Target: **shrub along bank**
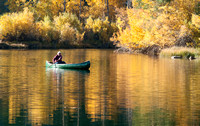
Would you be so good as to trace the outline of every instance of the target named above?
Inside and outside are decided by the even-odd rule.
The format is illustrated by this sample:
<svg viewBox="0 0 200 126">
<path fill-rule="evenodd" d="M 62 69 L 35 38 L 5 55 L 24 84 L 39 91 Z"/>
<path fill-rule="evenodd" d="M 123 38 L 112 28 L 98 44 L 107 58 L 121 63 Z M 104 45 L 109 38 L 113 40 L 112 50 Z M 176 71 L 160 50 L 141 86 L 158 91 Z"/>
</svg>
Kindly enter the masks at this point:
<svg viewBox="0 0 200 126">
<path fill-rule="evenodd" d="M 52 20 L 49 16 L 45 16 L 43 20 L 37 21 L 34 17 L 34 13 L 25 8 L 23 12 L 18 12 L 5 14 L 0 17 L 0 39 L 6 44 L 12 48 L 8 42 L 12 42 L 16 44 L 21 43 L 28 45 L 25 47 L 32 48 L 81 48 L 86 47 L 91 48 L 100 47 L 98 48 L 104 47 L 108 48 L 110 47 L 114 47 L 110 40 L 109 40 L 113 33 L 117 31 L 117 27 L 114 23 L 110 23 L 107 18 L 103 19 L 97 18 L 99 19 L 93 19 L 90 17 L 86 20 L 85 27 L 83 25 L 79 20 L 77 16 L 71 13 L 63 13 L 58 16 L 55 16 Z"/>
<path fill-rule="evenodd" d="M 181 47 L 173 47 L 171 48 L 167 48 L 162 50 L 160 54 L 161 57 L 175 57 L 188 59 L 191 58 L 193 59 L 199 57 L 200 53 L 200 50 L 198 49 L 191 48 Z"/>
</svg>

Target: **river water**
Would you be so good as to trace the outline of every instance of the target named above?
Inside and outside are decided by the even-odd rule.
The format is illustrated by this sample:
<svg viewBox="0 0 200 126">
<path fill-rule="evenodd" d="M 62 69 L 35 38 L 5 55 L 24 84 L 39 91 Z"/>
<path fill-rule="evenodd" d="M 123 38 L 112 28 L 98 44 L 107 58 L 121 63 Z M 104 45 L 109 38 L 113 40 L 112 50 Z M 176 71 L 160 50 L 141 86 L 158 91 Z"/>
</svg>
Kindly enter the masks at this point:
<svg viewBox="0 0 200 126">
<path fill-rule="evenodd" d="M 58 50 L 0 50 L 0 126 L 91 126 L 156 126 L 185 126 L 187 125 L 196 126 L 200 125 L 200 60 L 174 60 L 167 58 L 159 58 L 138 54 L 116 54 L 111 50 L 81 49 L 70 49 L 68 50 L 60 50 L 63 56 L 63 60 L 69 63 L 77 63 L 89 60 L 91 61 L 91 66 L 89 71 L 81 70 L 74 70 L 52 69 L 45 67 L 45 60 L 51 60 Z"/>
</svg>

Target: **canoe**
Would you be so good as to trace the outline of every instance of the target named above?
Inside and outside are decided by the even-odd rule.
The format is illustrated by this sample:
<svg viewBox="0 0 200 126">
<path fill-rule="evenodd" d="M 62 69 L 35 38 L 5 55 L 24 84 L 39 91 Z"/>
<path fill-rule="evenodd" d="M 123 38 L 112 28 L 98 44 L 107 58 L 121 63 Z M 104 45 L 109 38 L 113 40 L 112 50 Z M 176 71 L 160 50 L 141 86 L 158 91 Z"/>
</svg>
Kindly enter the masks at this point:
<svg viewBox="0 0 200 126">
<path fill-rule="evenodd" d="M 90 61 L 86 61 L 81 63 L 71 64 L 53 64 L 52 62 L 46 61 L 46 67 L 49 68 L 53 68 L 68 69 L 82 69 L 86 70 L 90 68 Z"/>
</svg>

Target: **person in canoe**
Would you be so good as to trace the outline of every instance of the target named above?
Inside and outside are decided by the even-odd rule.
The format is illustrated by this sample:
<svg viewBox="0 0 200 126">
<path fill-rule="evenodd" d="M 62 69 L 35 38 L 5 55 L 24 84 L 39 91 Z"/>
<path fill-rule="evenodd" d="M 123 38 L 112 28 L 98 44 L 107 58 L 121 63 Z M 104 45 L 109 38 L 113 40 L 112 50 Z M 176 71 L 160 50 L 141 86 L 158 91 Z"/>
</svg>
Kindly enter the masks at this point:
<svg viewBox="0 0 200 126">
<path fill-rule="evenodd" d="M 62 60 L 62 56 L 60 50 L 55 57 L 54 55 L 53 62 L 53 64 L 65 64 L 64 60 L 63 62 Z"/>
</svg>

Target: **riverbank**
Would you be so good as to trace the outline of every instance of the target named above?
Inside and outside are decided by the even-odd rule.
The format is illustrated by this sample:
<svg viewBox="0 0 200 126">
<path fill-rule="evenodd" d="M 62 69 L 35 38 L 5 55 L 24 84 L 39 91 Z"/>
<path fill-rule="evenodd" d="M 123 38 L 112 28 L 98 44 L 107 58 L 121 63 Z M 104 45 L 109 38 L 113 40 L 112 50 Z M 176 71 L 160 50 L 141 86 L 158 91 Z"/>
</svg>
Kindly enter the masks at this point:
<svg viewBox="0 0 200 126">
<path fill-rule="evenodd" d="M 124 47 L 117 47 L 111 43 L 110 43 L 106 45 L 88 44 L 82 44 L 66 45 L 58 43 L 40 42 L 35 41 L 17 42 L 18 41 L 12 42 L 4 41 L 0 40 L 0 49 L 80 49 L 84 48 L 107 49 L 117 49 L 113 52 L 118 53 L 127 53 L 131 54 L 136 53 L 138 54 L 139 53 L 147 55 L 152 56 L 171 57 L 178 57 L 186 59 L 192 58 L 193 59 L 199 58 L 200 52 L 200 50 L 195 48 L 187 47 L 181 47 L 175 46 L 171 47 L 167 47 L 163 49 L 160 46 L 156 45 L 151 46 L 146 48 L 140 49 L 136 49 L 136 50 Z"/>
<path fill-rule="evenodd" d="M 116 47 L 112 44 L 114 43 L 109 43 L 102 45 L 104 44 L 87 44 L 89 43 L 83 44 L 72 44 L 68 45 L 66 44 L 52 43 L 46 42 L 30 41 L 18 42 L 16 41 L 12 42 L 4 41 L 0 40 L 0 49 L 61 49 L 78 48 L 92 48 L 109 49 L 113 49 Z"/>
<path fill-rule="evenodd" d="M 168 57 L 177 58 L 192 59 L 198 58 L 200 54 L 200 50 L 197 48 L 182 47 L 178 47 L 174 46 L 174 47 L 163 49 L 160 54 L 161 57 Z"/>
<path fill-rule="evenodd" d="M 200 57 L 200 49 L 198 48 L 183 46 L 176 46 L 161 48 L 161 47 L 157 45 L 152 45 L 154 46 L 150 46 L 146 48 L 140 49 L 132 49 L 123 47 L 119 48 L 114 51 L 116 53 L 129 53 L 127 54 L 139 53 L 151 56 L 155 56 L 166 57 L 176 59 L 176 58 L 183 59 L 181 58 L 186 59 L 187 59 L 191 60 L 196 59 Z"/>
</svg>

